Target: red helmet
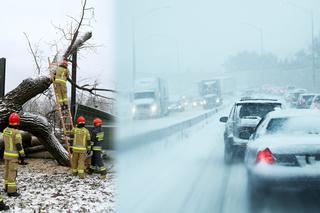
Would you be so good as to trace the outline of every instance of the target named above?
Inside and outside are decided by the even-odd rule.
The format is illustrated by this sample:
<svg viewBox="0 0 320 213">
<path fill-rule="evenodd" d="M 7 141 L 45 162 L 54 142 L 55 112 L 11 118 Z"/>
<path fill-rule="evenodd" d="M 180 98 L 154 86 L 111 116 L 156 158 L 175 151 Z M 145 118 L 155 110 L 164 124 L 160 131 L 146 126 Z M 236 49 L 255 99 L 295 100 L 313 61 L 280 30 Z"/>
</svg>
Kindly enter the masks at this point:
<svg viewBox="0 0 320 213">
<path fill-rule="evenodd" d="M 11 113 L 9 117 L 9 125 L 16 126 L 20 125 L 20 115 L 19 117 L 18 113 L 14 113 L 16 112 L 12 113 Z"/>
<path fill-rule="evenodd" d="M 60 66 L 68 67 L 68 63 L 67 59 L 63 59 L 63 60 L 60 64 Z"/>
<path fill-rule="evenodd" d="M 83 116 L 79 116 L 77 120 L 77 123 L 80 124 L 85 124 L 86 122 L 85 118 Z"/>
<path fill-rule="evenodd" d="M 102 120 L 99 118 L 95 118 L 93 122 L 94 126 L 101 126 L 102 124 Z"/>
</svg>

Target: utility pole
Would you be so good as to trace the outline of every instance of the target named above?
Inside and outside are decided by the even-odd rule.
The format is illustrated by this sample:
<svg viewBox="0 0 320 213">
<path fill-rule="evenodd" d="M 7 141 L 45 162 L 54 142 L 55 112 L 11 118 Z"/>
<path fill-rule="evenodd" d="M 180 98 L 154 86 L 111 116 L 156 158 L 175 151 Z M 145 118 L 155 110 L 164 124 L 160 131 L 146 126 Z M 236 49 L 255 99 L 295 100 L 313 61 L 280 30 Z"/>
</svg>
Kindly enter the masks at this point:
<svg viewBox="0 0 320 213">
<path fill-rule="evenodd" d="M 5 81 L 6 65 L 6 59 L 4 58 L 0 58 L 0 98 L 4 96 L 5 94 Z"/>
<path fill-rule="evenodd" d="M 312 49 L 311 47 L 312 51 L 312 65 L 313 81 L 313 88 L 314 92 L 316 92 L 318 88 L 317 89 L 316 83 L 316 79 L 317 75 L 316 77 L 315 61 L 315 54 L 314 37 L 314 15 L 313 11 L 310 12 L 311 16 L 311 28 L 312 28 L 311 32 L 312 42 L 311 41 Z"/>
<path fill-rule="evenodd" d="M 74 85 L 77 81 L 77 51 L 75 51 L 72 55 L 72 74 L 71 78 L 73 82 L 74 84 L 72 84 L 71 87 L 71 113 L 73 120 L 75 120 L 76 104 L 76 86 Z"/>
</svg>

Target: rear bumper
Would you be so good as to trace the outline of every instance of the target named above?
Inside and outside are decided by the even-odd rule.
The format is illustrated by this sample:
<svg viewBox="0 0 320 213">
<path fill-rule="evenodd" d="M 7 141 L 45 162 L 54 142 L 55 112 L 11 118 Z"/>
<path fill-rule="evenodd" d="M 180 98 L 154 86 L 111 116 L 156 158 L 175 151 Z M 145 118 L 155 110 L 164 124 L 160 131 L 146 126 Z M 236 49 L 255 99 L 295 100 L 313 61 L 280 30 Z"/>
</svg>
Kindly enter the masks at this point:
<svg viewBox="0 0 320 213">
<path fill-rule="evenodd" d="M 229 140 L 233 150 L 238 153 L 240 154 L 244 154 L 247 147 L 248 140 L 241 139 L 234 137 L 230 140 Z"/>
<path fill-rule="evenodd" d="M 279 168 L 272 168 L 272 166 L 258 166 L 251 171 L 248 172 L 249 180 L 254 182 L 254 185 L 266 186 L 269 188 L 280 190 L 284 190 L 291 189 L 295 190 L 314 189 L 320 189 L 320 168 L 313 170 L 310 168 L 306 169 L 302 168 L 293 168 L 289 167 L 289 168 L 277 166 Z"/>
</svg>

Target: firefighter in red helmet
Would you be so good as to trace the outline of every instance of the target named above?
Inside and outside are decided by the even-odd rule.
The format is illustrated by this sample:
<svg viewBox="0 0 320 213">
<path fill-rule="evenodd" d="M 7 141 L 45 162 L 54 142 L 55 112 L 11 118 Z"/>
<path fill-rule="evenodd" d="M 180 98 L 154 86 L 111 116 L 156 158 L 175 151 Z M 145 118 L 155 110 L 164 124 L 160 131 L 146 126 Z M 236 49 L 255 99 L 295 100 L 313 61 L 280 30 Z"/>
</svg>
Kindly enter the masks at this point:
<svg viewBox="0 0 320 213">
<path fill-rule="evenodd" d="M 92 153 L 93 151 L 90 169 L 91 172 L 96 172 L 101 174 L 101 178 L 105 178 L 106 176 L 107 171 L 105 167 L 104 166 L 102 158 L 102 149 L 104 138 L 104 133 L 102 130 L 102 120 L 99 118 L 95 118 L 93 123 L 94 125 L 94 127 L 91 134 L 92 142 L 93 142 L 92 147 Z"/>
<path fill-rule="evenodd" d="M 76 176 L 78 174 L 81 179 L 85 178 L 85 161 L 87 156 L 87 152 L 91 152 L 90 139 L 90 134 L 88 130 L 85 127 L 86 120 L 83 116 L 79 116 L 77 120 L 77 127 L 72 129 L 72 159 L 72 174 Z"/>
<path fill-rule="evenodd" d="M 7 192 L 8 196 L 14 196 L 16 197 L 20 195 L 17 191 L 17 187 L 16 180 L 18 163 L 19 157 L 24 158 L 25 154 L 22 144 L 22 138 L 19 130 L 17 129 L 20 124 L 20 116 L 16 113 L 12 113 L 9 117 L 9 127 L 5 128 L 3 132 L 3 136 L 4 144 L 5 148 L 4 153 L 5 166 L 4 189 Z"/>
</svg>

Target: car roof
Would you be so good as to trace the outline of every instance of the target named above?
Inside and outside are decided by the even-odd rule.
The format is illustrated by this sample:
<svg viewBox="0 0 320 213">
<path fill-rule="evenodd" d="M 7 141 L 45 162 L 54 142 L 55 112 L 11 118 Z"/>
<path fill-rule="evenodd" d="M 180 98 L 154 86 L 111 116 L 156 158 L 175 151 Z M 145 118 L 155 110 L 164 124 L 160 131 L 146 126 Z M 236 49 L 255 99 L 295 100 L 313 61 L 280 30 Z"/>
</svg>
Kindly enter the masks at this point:
<svg viewBox="0 0 320 213">
<path fill-rule="evenodd" d="M 314 95 L 312 96 L 319 95 L 319 93 L 302 93 L 304 94 L 300 94 L 300 96 L 311 96 Z"/>
<path fill-rule="evenodd" d="M 241 98 L 240 101 L 237 101 L 236 104 L 251 103 L 275 103 L 282 104 L 279 100 L 275 99 L 261 98 L 255 98 L 243 97 L 245 98 Z"/>
<path fill-rule="evenodd" d="M 267 116 L 270 118 L 284 118 L 289 117 L 306 116 L 320 116 L 320 110 L 314 109 L 285 109 L 281 110 L 276 110 L 269 113 L 268 114 Z"/>
</svg>

